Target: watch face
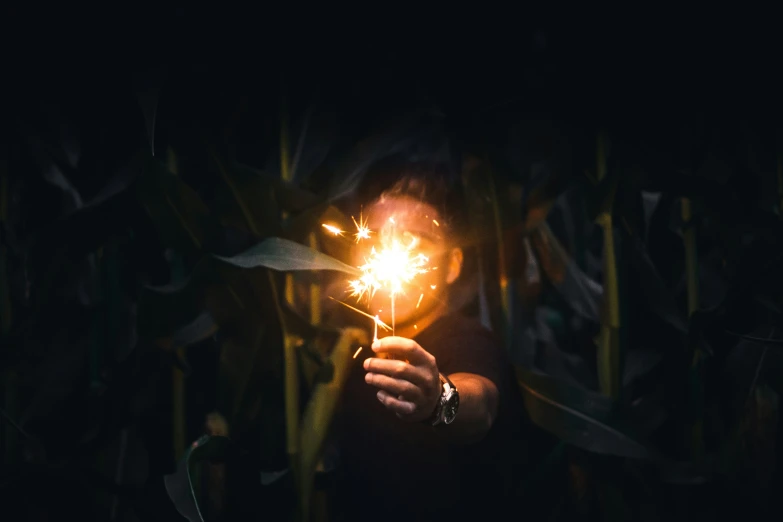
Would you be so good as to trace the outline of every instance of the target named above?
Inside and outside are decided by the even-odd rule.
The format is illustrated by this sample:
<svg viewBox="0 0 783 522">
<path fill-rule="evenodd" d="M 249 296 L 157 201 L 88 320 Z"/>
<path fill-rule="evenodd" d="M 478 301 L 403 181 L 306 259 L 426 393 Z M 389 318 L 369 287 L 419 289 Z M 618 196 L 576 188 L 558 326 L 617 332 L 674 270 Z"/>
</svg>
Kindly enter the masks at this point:
<svg viewBox="0 0 783 522">
<path fill-rule="evenodd" d="M 447 399 L 443 407 L 443 416 L 445 424 L 450 424 L 456 417 L 459 405 L 459 395 L 455 390 Z"/>
</svg>

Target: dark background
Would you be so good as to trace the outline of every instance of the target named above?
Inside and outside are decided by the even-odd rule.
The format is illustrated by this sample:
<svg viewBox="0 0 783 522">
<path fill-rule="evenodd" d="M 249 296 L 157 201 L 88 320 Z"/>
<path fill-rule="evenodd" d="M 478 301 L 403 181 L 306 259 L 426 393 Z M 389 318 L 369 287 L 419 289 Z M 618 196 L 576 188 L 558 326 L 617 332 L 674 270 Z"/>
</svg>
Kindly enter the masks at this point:
<svg viewBox="0 0 783 522">
<path fill-rule="evenodd" d="M 653 189 L 675 185 L 679 169 L 698 169 L 706 150 L 717 151 L 735 169 L 726 191 L 742 196 L 724 212 L 739 224 L 752 214 L 746 201 L 774 197 L 774 191 L 745 164 L 748 146 L 773 162 L 780 135 L 780 37 L 766 15 L 710 12 L 622 13 L 560 13 L 560 18 L 536 18 L 529 12 L 466 13 L 459 22 L 445 13 L 429 18 L 418 12 L 378 11 L 362 21 L 349 14 L 217 8 L 96 9 L 80 11 L 64 8 L 7 12 L 3 69 L 3 132 L 20 190 L 16 202 L 22 216 L 14 225 L 14 241 L 23 244 L 74 208 L 67 190 L 54 189 L 35 153 L 25 153 L 30 133 L 52 143 L 81 143 L 83 162 L 69 181 L 82 202 L 92 200 L 150 139 L 145 101 L 157 91 L 154 148 L 160 158 L 168 148 L 194 150 L 205 135 L 240 161 L 276 174 L 281 106 L 284 102 L 296 133 L 313 109 L 320 116 L 307 150 L 340 151 L 392 117 L 412 108 L 436 109 L 468 149 L 498 151 L 508 169 L 515 167 L 515 131 L 523 121 L 549 121 L 568 134 L 577 166 L 594 162 L 594 133 L 605 128 L 650 164 L 667 167 L 666 174 L 646 180 Z M 69 454 L 68 447 L 80 443 L 77 434 L 58 443 L 59 433 L 79 434 L 86 425 L 102 424 L 113 445 L 125 411 L 83 408 L 88 370 L 75 361 L 72 368 L 48 349 L 50 339 L 20 345 L 38 356 L 29 367 L 46 367 L 31 377 L 37 383 L 53 381 L 50 404 L 23 427 L 47 440 L 40 462 Z M 80 513 L 85 519 L 106 520 L 116 493 L 100 473 L 76 472 L 69 465 L 43 478 L 31 472 L 25 486 L 5 491 L 32 520 Z M 140 464 L 127 473 L 142 486 L 124 493 L 123 505 L 136 505 L 144 495 L 150 503 L 134 511 L 140 519 L 174 520 L 178 516 L 168 502 L 159 477 L 174 470 L 172 450 L 154 443 L 159 437 L 169 442 L 167 398 L 143 413 L 138 446 L 127 450 Z M 63 346 L 77 345 L 93 317 L 55 294 L 45 317 L 35 328 L 63 332 L 55 341 Z M 657 513 L 720 513 L 708 497 L 717 490 L 661 495 Z M 193 440 L 202 432 L 203 415 L 214 407 L 217 384 L 204 371 L 198 393 L 188 401 L 188 437 Z M 730 504 L 737 514 L 769 508 L 764 491 L 737 494 Z M 142 261 L 144 282 L 167 283 L 169 267 L 138 253 L 123 253 Z M 660 272 L 676 287 L 675 275 L 661 242 L 654 256 Z M 214 356 L 204 349 L 194 350 L 189 361 L 194 368 L 210 368 Z M 50 234 L 47 247 L 55 251 L 72 236 Z M 19 293 L 24 286 L 21 268 L 8 276 Z M 209 182 L 196 176 L 188 180 L 198 190 L 208 192 Z M 693 132 L 708 137 L 695 146 L 683 145 Z M 758 263 L 774 260 L 772 249 L 760 249 Z M 145 363 L 158 372 L 172 363 L 155 361 Z M 309 182 L 313 189 L 324 183 L 316 173 Z M 71 369 L 79 378 L 56 380 Z M 167 372 L 148 374 L 149 381 Z"/>
</svg>

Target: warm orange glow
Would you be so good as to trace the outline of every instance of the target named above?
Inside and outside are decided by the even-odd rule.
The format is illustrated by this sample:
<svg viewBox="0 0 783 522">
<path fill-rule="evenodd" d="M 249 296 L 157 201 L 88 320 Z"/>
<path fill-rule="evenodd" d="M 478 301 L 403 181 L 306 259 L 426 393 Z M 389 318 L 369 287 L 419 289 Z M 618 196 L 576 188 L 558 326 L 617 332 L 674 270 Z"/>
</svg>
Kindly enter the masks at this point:
<svg viewBox="0 0 783 522">
<path fill-rule="evenodd" d="M 437 226 L 439 226 L 439 224 L 437 220 L 433 219 L 432 222 Z"/>
<path fill-rule="evenodd" d="M 416 308 L 418 309 L 425 294 L 421 293 L 417 303 Z"/>
<path fill-rule="evenodd" d="M 401 236 L 395 233 L 393 226 L 390 234 L 383 234 L 378 248 L 372 246 L 369 256 L 364 258 L 365 264 L 357 268 L 363 273 L 359 279 L 348 281 L 352 296 L 360 300 L 365 297 L 370 300 L 380 288 L 388 292 L 391 302 L 392 325 L 391 330 L 394 336 L 395 312 L 395 298 L 397 294 L 404 294 L 404 285 L 408 284 L 418 275 L 428 271 L 429 258 L 422 253 L 415 251 L 419 243 L 419 238 L 406 231 Z M 357 244 L 363 239 L 368 239 L 372 233 L 360 213 L 360 218 L 358 222 L 351 216 L 357 229 L 355 236 Z M 374 340 L 377 340 L 377 327 L 380 321 L 376 315 Z M 391 224 L 397 226 L 392 215 L 388 220 Z M 410 238 L 407 243 L 403 242 L 403 238 Z"/>
<path fill-rule="evenodd" d="M 349 283 L 353 296 L 361 299 L 366 296 L 370 299 L 378 289 L 386 289 L 392 297 L 404 291 L 403 287 L 417 275 L 427 272 L 426 264 L 430 261 L 424 254 L 413 252 L 418 244 L 417 237 L 412 237 L 410 242 L 405 246 L 398 238 L 393 238 L 379 251 L 373 246 L 369 257 L 365 258 L 365 264 L 359 267 L 363 274 L 360 278 Z"/>
<path fill-rule="evenodd" d="M 355 234 L 357 244 L 361 239 L 370 239 L 371 230 L 366 226 L 366 221 L 364 221 L 360 213 L 360 219 L 358 223 L 352 215 L 352 219 L 358 231 Z"/>
<path fill-rule="evenodd" d="M 374 320 L 376 325 L 376 332 L 377 330 L 377 326 L 379 325 L 387 331 L 392 329 L 382 321 L 381 321 L 377 315 L 373 317 L 373 316 L 362 311 L 343 302 L 333 298 L 333 297 L 329 296 L 329 298 L 338 303 L 356 312 L 369 318 Z"/>
<path fill-rule="evenodd" d="M 345 233 L 342 230 L 337 227 L 333 225 L 326 224 L 322 224 L 323 229 L 324 228 L 336 236 L 341 236 Z"/>
</svg>

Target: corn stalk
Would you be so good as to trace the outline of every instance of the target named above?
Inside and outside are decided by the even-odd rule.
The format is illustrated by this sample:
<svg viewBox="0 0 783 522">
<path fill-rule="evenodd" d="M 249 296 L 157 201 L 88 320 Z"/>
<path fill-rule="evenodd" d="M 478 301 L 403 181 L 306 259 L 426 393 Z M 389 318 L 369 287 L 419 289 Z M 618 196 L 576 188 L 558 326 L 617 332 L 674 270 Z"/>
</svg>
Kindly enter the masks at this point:
<svg viewBox="0 0 783 522">
<path fill-rule="evenodd" d="M 606 201 L 596 219 L 596 223 L 602 227 L 604 240 L 603 249 L 604 295 L 602 307 L 601 326 L 600 332 L 596 340 L 597 348 L 597 364 L 600 388 L 603 393 L 615 399 L 620 396 L 622 358 L 620 336 L 620 308 L 618 266 L 616 256 L 615 238 L 612 213 L 612 203 L 616 189 L 616 182 L 610 192 Z M 601 132 L 598 137 L 597 150 L 597 163 L 596 176 L 599 183 L 607 176 L 606 153 L 606 136 Z"/>
<path fill-rule="evenodd" d="M 503 326 L 505 335 L 506 347 L 511 345 L 512 328 L 513 320 L 512 314 L 511 291 L 506 263 L 507 254 L 503 234 L 503 227 L 500 206 L 495 185 L 493 172 L 488 172 L 488 180 L 494 221 L 494 225 L 498 249 L 498 265 L 499 287 L 502 311 L 504 322 Z"/>
<path fill-rule="evenodd" d="M 320 382 L 316 384 L 304 413 L 301 431 L 299 435 L 301 439 L 301 452 L 299 464 L 298 480 L 301 521 L 310 521 L 310 509 L 313 498 L 313 487 L 316 470 L 335 409 L 351 367 L 352 357 L 357 345 L 369 343 L 366 332 L 358 329 L 349 328 L 342 331 L 338 340 L 329 357 L 329 361 L 334 369 L 333 378 L 328 382 Z"/>
</svg>

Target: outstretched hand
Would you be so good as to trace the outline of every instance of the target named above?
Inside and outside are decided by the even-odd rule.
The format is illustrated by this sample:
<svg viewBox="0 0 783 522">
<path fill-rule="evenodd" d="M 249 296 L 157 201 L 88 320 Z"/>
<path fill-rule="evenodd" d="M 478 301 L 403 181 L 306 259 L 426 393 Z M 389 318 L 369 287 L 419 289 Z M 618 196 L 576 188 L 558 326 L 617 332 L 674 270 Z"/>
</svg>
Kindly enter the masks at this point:
<svg viewBox="0 0 783 522">
<path fill-rule="evenodd" d="M 435 357 L 425 350 L 415 341 L 401 337 L 390 336 L 375 341 L 372 346 L 372 350 L 381 357 L 372 357 L 365 360 L 364 368 L 367 372 L 365 379 L 367 383 L 378 388 L 377 398 L 388 409 L 394 412 L 403 420 L 414 422 L 426 420 L 433 412 L 441 394 L 439 372 Z M 380 358 L 385 354 L 395 358 Z"/>
</svg>

